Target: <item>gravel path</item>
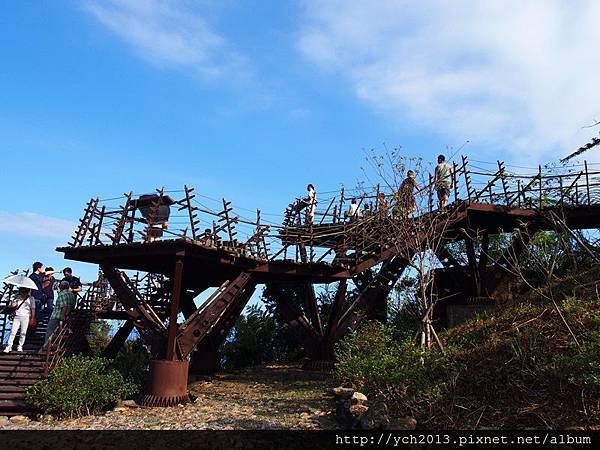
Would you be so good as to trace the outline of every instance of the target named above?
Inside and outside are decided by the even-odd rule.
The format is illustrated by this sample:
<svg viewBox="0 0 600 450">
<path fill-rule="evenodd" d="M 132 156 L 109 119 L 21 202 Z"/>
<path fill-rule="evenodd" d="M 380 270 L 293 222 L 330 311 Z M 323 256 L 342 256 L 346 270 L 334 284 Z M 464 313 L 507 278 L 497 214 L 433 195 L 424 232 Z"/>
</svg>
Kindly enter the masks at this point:
<svg viewBox="0 0 600 450">
<path fill-rule="evenodd" d="M 170 408 L 147 408 L 137 407 L 128 402 L 103 415 L 61 420 L 52 419 L 12 421 L 0 418 L 0 429 L 277 429 L 330 429 L 339 427 L 331 413 L 333 402 L 325 392 L 333 386 L 333 380 L 322 375 L 303 371 L 294 366 L 269 366 L 249 369 L 231 374 L 220 374 L 210 381 L 200 381 L 190 385 L 190 393 L 197 398 L 193 403 Z"/>
</svg>

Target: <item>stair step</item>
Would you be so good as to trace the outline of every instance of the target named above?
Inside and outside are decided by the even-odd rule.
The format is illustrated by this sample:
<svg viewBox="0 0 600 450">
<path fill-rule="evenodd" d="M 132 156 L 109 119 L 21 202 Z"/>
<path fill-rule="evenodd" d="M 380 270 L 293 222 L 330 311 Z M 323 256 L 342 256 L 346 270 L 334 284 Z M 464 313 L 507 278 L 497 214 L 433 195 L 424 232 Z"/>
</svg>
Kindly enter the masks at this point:
<svg viewBox="0 0 600 450">
<path fill-rule="evenodd" d="M 26 400 L 25 390 L 20 392 L 4 393 L 0 392 L 0 401 L 7 400 Z M 1 415 L 1 411 L 0 409 L 0 413 Z"/>
<path fill-rule="evenodd" d="M 13 411 L 32 411 L 32 406 L 24 400 L 0 400 L 0 410 L 4 416 L 4 412 Z"/>
<path fill-rule="evenodd" d="M 44 354 L 29 352 L 19 352 L 13 351 L 9 353 L 0 352 L 0 360 L 13 360 L 42 361 L 46 358 Z"/>
<path fill-rule="evenodd" d="M 20 386 L 10 385 L 0 384 L 0 394 L 6 394 L 10 393 L 17 394 L 24 394 L 26 391 L 28 386 Z"/>
<path fill-rule="evenodd" d="M 12 366 L 4 366 L 0 367 L 0 373 L 35 373 L 43 371 L 43 366 L 24 366 L 16 364 Z"/>
<path fill-rule="evenodd" d="M 37 378 L 19 379 L 0 380 L 0 385 L 15 387 L 27 387 L 32 385 L 36 383 L 41 377 Z"/>
<path fill-rule="evenodd" d="M 42 371 L 28 372 L 11 372 L 3 370 L 0 370 L 0 382 L 16 379 L 22 380 L 27 379 L 39 379 L 42 375 Z"/>
<path fill-rule="evenodd" d="M 0 368 L 23 367 L 43 367 L 44 362 L 40 360 L 8 360 L 0 359 Z"/>
</svg>

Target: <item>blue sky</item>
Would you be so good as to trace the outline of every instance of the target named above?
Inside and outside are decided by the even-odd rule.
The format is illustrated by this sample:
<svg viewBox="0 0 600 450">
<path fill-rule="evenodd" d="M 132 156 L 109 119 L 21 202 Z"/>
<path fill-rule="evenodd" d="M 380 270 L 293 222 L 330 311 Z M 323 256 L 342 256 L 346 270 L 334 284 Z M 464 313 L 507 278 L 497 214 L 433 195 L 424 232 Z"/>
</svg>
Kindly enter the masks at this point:
<svg viewBox="0 0 600 450">
<path fill-rule="evenodd" d="M 321 191 L 354 184 L 364 163 L 363 149 L 402 146 L 408 154 L 432 158 L 447 147 L 459 147 L 468 139 L 465 153 L 494 162 L 497 158 L 533 165 L 566 154 L 598 133 L 596 129 L 582 129 L 600 116 L 600 91 L 597 84 L 600 7 L 597 2 L 501 2 L 307 1 L 67 0 L 59 2 L 7 2 L 0 7 L 0 138 L 2 161 L 0 219 L 0 274 L 38 259 L 57 268 L 65 264 L 53 248 L 66 242 L 86 202 L 91 196 L 110 197 L 130 191 L 145 192 L 157 187 L 178 188 L 187 183 L 209 197 L 226 197 L 247 208 L 278 213 L 312 181 Z M 93 278 L 95 267 L 69 263 L 85 278 Z"/>
</svg>

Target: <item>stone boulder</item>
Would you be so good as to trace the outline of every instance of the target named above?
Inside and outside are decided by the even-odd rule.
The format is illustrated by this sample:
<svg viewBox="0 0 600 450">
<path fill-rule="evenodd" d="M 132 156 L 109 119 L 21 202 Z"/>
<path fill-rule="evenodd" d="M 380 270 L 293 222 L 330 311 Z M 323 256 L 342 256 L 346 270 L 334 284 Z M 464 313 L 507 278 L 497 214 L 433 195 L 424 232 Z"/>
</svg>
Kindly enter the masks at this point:
<svg viewBox="0 0 600 450">
<path fill-rule="evenodd" d="M 11 424 L 22 424 L 30 422 L 30 420 L 28 417 L 21 415 L 17 415 L 15 416 L 14 416 L 9 419 Z"/>
<path fill-rule="evenodd" d="M 360 392 L 354 392 L 351 397 L 351 404 L 356 405 L 364 405 L 368 400 L 366 396 Z"/>
<path fill-rule="evenodd" d="M 375 429 L 384 429 L 388 427 L 390 422 L 388 414 L 388 409 L 385 403 L 381 402 L 378 402 L 368 408 L 368 410 L 365 414 L 361 416 L 360 421 L 360 426 L 362 429 L 366 429 L 370 430 Z"/>
<path fill-rule="evenodd" d="M 368 407 L 364 405 L 354 404 L 355 405 L 351 405 L 349 411 L 352 417 L 356 419 L 360 419 L 368 410 L 369 409 Z"/>
<path fill-rule="evenodd" d="M 333 388 L 331 391 L 332 395 L 341 399 L 344 399 L 351 398 L 354 393 L 354 389 L 348 387 L 340 386 L 339 387 Z"/>
</svg>

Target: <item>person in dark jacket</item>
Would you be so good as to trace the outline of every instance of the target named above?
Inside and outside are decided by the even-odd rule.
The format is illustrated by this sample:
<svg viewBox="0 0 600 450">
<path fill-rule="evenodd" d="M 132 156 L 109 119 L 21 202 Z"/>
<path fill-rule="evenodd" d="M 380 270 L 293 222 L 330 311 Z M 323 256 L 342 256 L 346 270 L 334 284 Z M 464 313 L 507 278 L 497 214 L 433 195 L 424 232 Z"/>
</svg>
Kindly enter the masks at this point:
<svg viewBox="0 0 600 450">
<path fill-rule="evenodd" d="M 44 270 L 44 265 L 38 261 L 33 263 L 32 268 L 32 272 L 29 278 L 35 283 L 37 289 L 32 290 L 31 294 L 35 300 L 35 308 L 36 320 L 40 321 L 40 315 L 42 307 L 46 302 L 46 296 L 43 289 L 43 280 L 45 275 Z"/>
<path fill-rule="evenodd" d="M 74 276 L 70 267 L 63 268 L 63 272 L 64 278 L 60 282 L 68 282 L 70 287 L 70 291 L 74 293 L 79 293 L 82 289 L 82 284 L 79 278 Z"/>
</svg>

